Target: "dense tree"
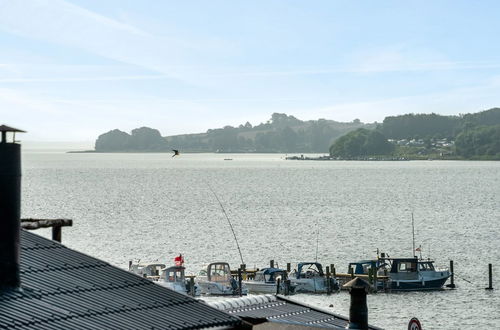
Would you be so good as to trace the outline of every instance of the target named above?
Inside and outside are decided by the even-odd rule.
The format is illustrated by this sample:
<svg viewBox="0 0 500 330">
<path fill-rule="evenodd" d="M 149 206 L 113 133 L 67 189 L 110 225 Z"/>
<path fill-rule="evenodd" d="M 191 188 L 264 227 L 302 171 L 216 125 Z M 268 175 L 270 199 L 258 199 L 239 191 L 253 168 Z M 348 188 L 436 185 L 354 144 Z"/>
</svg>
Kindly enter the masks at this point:
<svg viewBox="0 0 500 330">
<path fill-rule="evenodd" d="M 146 127 L 143 127 L 132 130 L 131 134 L 130 145 L 131 149 L 141 151 L 164 151 L 168 149 L 167 143 L 158 130 Z"/>
<path fill-rule="evenodd" d="M 469 158 L 477 156 L 488 156 L 492 158 L 500 159 L 500 125 L 495 126 L 481 126 L 473 128 L 467 128 L 457 136 L 455 144 L 457 154 Z"/>
<path fill-rule="evenodd" d="M 361 128 L 354 131 L 350 132 L 336 140 L 334 144 L 330 148 L 330 155 L 333 157 L 352 158 L 369 156 L 380 155 L 388 155 L 392 153 L 395 146 L 388 142 L 385 136 L 381 132 Z"/>
</svg>

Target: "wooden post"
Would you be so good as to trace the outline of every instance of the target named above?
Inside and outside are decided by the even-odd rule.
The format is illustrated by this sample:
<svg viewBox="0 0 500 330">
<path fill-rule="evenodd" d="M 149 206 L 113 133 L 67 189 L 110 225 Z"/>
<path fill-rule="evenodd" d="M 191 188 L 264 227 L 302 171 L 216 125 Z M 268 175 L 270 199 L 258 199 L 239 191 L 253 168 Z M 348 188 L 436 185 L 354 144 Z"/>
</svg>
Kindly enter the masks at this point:
<svg viewBox="0 0 500 330">
<path fill-rule="evenodd" d="M 351 276 L 351 278 L 354 278 L 354 269 L 351 267 L 350 266 L 349 272 Z"/>
<path fill-rule="evenodd" d="M 368 270 L 368 279 L 370 284 L 373 284 L 373 269 L 371 266 Z"/>
<path fill-rule="evenodd" d="M 328 266 L 326 266 L 326 273 L 327 289 L 327 294 L 330 295 L 332 291 L 330 276 L 330 267 Z"/>
<path fill-rule="evenodd" d="M 378 282 L 378 272 L 376 267 L 372 268 L 373 270 L 373 276 L 374 288 L 374 292 L 377 292 Z"/>
<path fill-rule="evenodd" d="M 485 289 L 488 290 L 493 290 L 492 283 L 492 264 L 490 264 L 492 263 L 488 264 L 488 270 L 489 286 Z"/>
<path fill-rule="evenodd" d="M 243 280 L 247 280 L 246 266 L 245 264 L 241 264 L 240 267 L 242 270 L 242 272 Z"/>
<path fill-rule="evenodd" d="M 191 277 L 190 280 L 190 292 L 191 296 L 193 296 L 194 297 L 196 293 L 195 286 L 194 277 Z"/>
<path fill-rule="evenodd" d="M 276 287 L 276 294 L 278 295 L 280 292 L 280 288 L 281 280 L 279 277 L 276 282 L 277 286 Z"/>
<path fill-rule="evenodd" d="M 270 260 L 270 268 L 274 268 L 274 260 Z"/>
<path fill-rule="evenodd" d="M 54 240 L 58 242 L 61 242 L 62 230 L 61 226 L 56 226 L 52 227 L 52 240 Z"/>
<path fill-rule="evenodd" d="M 291 263 L 287 263 L 287 272 L 288 274 L 291 270 Z"/>
<path fill-rule="evenodd" d="M 446 286 L 450 288 L 454 288 L 456 287 L 454 283 L 454 264 L 453 260 L 450 260 L 450 274 L 451 272 L 450 280 L 450 284 Z"/>
<path fill-rule="evenodd" d="M 336 278 L 336 270 L 333 263 L 332 265 L 331 263 L 331 269 L 332 277 L 335 278 Z"/>
<path fill-rule="evenodd" d="M 241 268 L 238 268 L 238 287 L 239 295 L 241 298 L 242 294 L 242 275 Z"/>
</svg>

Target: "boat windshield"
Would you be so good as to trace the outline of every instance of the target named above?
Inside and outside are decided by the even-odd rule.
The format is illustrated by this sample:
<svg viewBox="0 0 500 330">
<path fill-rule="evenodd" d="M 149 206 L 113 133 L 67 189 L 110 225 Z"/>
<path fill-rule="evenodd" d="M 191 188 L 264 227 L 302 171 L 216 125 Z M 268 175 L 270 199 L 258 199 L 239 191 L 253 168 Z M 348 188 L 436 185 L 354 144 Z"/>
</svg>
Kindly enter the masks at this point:
<svg viewBox="0 0 500 330">
<path fill-rule="evenodd" d="M 398 263 L 398 272 L 416 272 L 416 263 L 411 261 L 402 261 Z"/>
<path fill-rule="evenodd" d="M 419 270 L 422 271 L 434 271 L 434 265 L 430 262 L 421 262 L 423 263 L 419 263 Z"/>
<path fill-rule="evenodd" d="M 231 280 L 231 278 L 230 269 L 228 264 L 224 264 L 220 263 L 222 264 L 213 264 L 209 266 L 208 273 L 208 279 L 209 281 L 220 282 L 227 282 Z"/>
<path fill-rule="evenodd" d="M 184 270 L 182 269 L 175 269 L 170 268 L 163 271 L 161 275 L 161 279 L 163 279 L 167 281 L 168 282 L 183 282 L 184 280 Z"/>
</svg>

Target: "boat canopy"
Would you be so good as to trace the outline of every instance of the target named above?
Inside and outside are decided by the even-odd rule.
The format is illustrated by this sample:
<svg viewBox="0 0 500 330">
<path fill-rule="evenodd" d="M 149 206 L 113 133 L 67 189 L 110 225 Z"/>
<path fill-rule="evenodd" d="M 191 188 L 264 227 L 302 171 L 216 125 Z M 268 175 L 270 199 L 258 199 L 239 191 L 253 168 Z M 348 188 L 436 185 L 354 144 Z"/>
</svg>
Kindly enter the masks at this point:
<svg viewBox="0 0 500 330">
<path fill-rule="evenodd" d="M 390 272 L 393 273 L 410 273 L 417 272 L 417 266 L 418 260 L 415 256 L 415 258 L 393 258 L 389 259 L 392 261 L 392 266 Z"/>
<path fill-rule="evenodd" d="M 297 273 L 297 279 L 301 278 L 301 273 L 303 278 L 305 273 L 310 272 L 316 273 L 320 276 L 324 275 L 323 271 L 322 266 L 320 263 L 314 262 L 304 262 L 298 264 Z"/>
<path fill-rule="evenodd" d="M 217 263 L 212 263 L 208 265 L 207 270 L 207 277 L 208 281 L 219 282 L 230 282 L 231 278 L 232 278 L 230 268 L 228 263 L 224 262 L 215 262 Z"/>
<path fill-rule="evenodd" d="M 264 268 L 257 272 L 256 271 L 255 280 L 273 283 L 275 282 L 278 276 L 282 276 L 284 275 L 286 271 L 282 269 L 278 268 Z"/>
<path fill-rule="evenodd" d="M 173 267 L 164 268 L 161 273 L 160 278 L 168 282 L 184 282 L 185 278 L 184 271 L 185 271 L 185 267 L 181 266 L 171 266 Z"/>
</svg>

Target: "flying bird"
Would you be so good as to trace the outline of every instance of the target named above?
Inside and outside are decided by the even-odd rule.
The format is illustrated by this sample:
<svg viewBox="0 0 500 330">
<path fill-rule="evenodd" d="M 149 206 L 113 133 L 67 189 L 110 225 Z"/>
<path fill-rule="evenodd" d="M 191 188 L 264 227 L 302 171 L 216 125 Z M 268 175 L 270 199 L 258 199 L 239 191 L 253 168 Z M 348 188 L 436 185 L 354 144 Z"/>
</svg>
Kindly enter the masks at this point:
<svg viewBox="0 0 500 330">
<path fill-rule="evenodd" d="M 179 150 L 172 149 L 172 150 L 174 153 L 172 156 L 172 157 L 179 156 Z"/>
</svg>

